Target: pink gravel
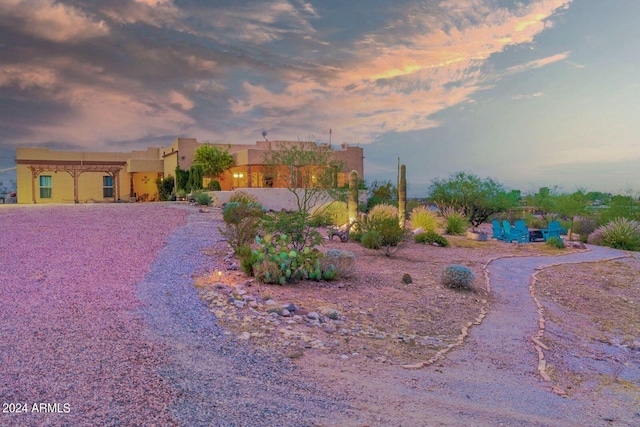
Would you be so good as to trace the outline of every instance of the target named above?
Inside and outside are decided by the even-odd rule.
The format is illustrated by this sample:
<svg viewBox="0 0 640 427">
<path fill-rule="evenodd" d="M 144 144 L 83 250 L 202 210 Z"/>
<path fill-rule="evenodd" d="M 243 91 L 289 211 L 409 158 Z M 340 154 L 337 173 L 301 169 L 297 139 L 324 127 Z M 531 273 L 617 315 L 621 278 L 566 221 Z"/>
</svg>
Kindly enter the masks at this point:
<svg viewBox="0 0 640 427">
<path fill-rule="evenodd" d="M 135 311 L 141 304 L 135 295 L 135 283 L 142 279 L 170 234 L 178 226 L 184 224 L 187 211 L 160 204 L 110 204 L 99 205 L 26 206 L 0 209 L 0 399 L 4 410 L 14 411 L 26 404 L 26 412 L 12 413 L 0 412 L 0 426 L 45 425 L 146 425 L 170 426 L 179 424 L 170 414 L 168 408 L 176 399 L 175 393 L 156 371 L 166 360 L 166 348 L 143 334 L 144 324 Z M 42 402 L 49 405 L 46 413 L 36 412 Z"/>
</svg>

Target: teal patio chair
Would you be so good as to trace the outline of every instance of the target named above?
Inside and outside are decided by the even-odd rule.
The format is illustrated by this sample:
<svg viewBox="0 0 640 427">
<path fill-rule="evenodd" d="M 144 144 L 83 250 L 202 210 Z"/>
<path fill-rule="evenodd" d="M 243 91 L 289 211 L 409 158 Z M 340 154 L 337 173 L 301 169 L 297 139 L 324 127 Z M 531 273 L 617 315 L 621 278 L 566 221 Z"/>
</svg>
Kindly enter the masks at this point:
<svg viewBox="0 0 640 427">
<path fill-rule="evenodd" d="M 517 220 L 514 224 L 514 228 L 518 233 L 518 243 L 526 243 L 530 242 L 530 237 L 529 230 L 524 220 Z"/>
<path fill-rule="evenodd" d="M 511 223 L 507 220 L 503 220 L 502 225 L 503 232 L 504 238 L 502 239 L 506 242 L 510 242 L 515 239 L 519 239 L 519 232 L 512 227 Z"/>
<path fill-rule="evenodd" d="M 556 237 L 560 238 L 561 230 L 560 222 L 558 221 L 552 221 L 548 224 L 548 228 L 546 229 L 541 230 L 543 235 L 543 237 L 545 242 L 551 237 Z"/>
<path fill-rule="evenodd" d="M 491 237 L 492 239 L 503 240 L 504 240 L 504 233 L 499 221 L 494 219 L 493 221 L 492 219 L 492 226 L 493 234 Z"/>
</svg>

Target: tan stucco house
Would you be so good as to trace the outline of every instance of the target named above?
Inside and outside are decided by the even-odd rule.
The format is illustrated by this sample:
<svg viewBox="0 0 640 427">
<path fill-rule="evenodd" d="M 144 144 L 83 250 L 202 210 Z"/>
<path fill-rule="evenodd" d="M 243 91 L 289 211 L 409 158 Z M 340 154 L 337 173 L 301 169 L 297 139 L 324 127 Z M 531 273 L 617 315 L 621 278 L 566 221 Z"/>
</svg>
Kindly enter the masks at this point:
<svg viewBox="0 0 640 427">
<path fill-rule="evenodd" d="M 192 166 L 196 149 L 203 144 L 192 138 L 178 138 L 166 148 L 151 147 L 144 151 L 118 152 L 87 152 L 50 150 L 46 148 L 16 148 L 17 203 L 73 203 L 117 201 L 149 201 L 158 200 L 157 179 L 173 179 L 177 166 L 186 171 Z M 283 144 L 309 144 L 309 142 L 291 141 L 258 141 L 254 144 L 211 144 L 229 152 L 234 157 L 234 166 L 217 179 L 220 183 L 222 190 L 231 190 L 236 188 L 285 187 L 287 183 L 267 177 L 264 156 L 267 151 L 276 149 Z M 348 172 L 355 169 L 360 177 L 364 177 L 363 158 L 363 149 L 342 144 L 341 148 L 332 150 L 334 159 L 344 164 L 343 172 L 337 175 L 337 184 L 342 185 L 347 181 Z"/>
</svg>

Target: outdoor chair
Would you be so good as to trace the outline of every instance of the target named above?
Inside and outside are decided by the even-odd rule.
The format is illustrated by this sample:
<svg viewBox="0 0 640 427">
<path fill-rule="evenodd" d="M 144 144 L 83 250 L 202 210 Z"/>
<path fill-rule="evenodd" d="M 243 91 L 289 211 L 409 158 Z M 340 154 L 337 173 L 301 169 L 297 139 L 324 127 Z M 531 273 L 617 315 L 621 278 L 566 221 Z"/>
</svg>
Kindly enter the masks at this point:
<svg viewBox="0 0 640 427">
<path fill-rule="evenodd" d="M 514 228 L 518 233 L 518 243 L 527 243 L 530 241 L 530 237 L 529 230 L 524 220 L 517 220 L 514 224 Z"/>
<path fill-rule="evenodd" d="M 492 239 L 503 240 L 504 240 L 504 233 L 499 221 L 494 219 L 493 221 L 492 219 L 492 226 L 493 234 L 491 237 Z"/>
<path fill-rule="evenodd" d="M 507 242 L 511 242 L 512 236 L 513 232 L 513 228 L 511 224 L 508 220 L 502 220 L 503 237 L 504 235 L 503 240 Z"/>
<path fill-rule="evenodd" d="M 548 225 L 547 229 L 541 229 L 545 243 L 550 237 L 556 237 L 560 238 L 561 230 L 560 222 L 558 221 L 551 221 Z"/>
</svg>

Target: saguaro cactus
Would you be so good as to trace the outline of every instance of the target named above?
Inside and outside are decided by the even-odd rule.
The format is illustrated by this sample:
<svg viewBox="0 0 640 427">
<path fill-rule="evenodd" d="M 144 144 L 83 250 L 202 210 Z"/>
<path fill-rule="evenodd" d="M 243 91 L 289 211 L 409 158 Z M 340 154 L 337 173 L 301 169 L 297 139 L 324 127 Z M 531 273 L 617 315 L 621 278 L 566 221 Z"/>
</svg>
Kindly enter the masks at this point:
<svg viewBox="0 0 640 427">
<path fill-rule="evenodd" d="M 400 177 L 398 185 L 398 213 L 399 223 L 402 228 L 405 224 L 406 210 L 406 166 L 401 164 L 400 171 Z"/>
<path fill-rule="evenodd" d="M 348 207 L 349 223 L 353 223 L 357 219 L 358 209 L 358 174 L 356 170 L 351 170 L 349 177 L 349 188 Z"/>
</svg>

